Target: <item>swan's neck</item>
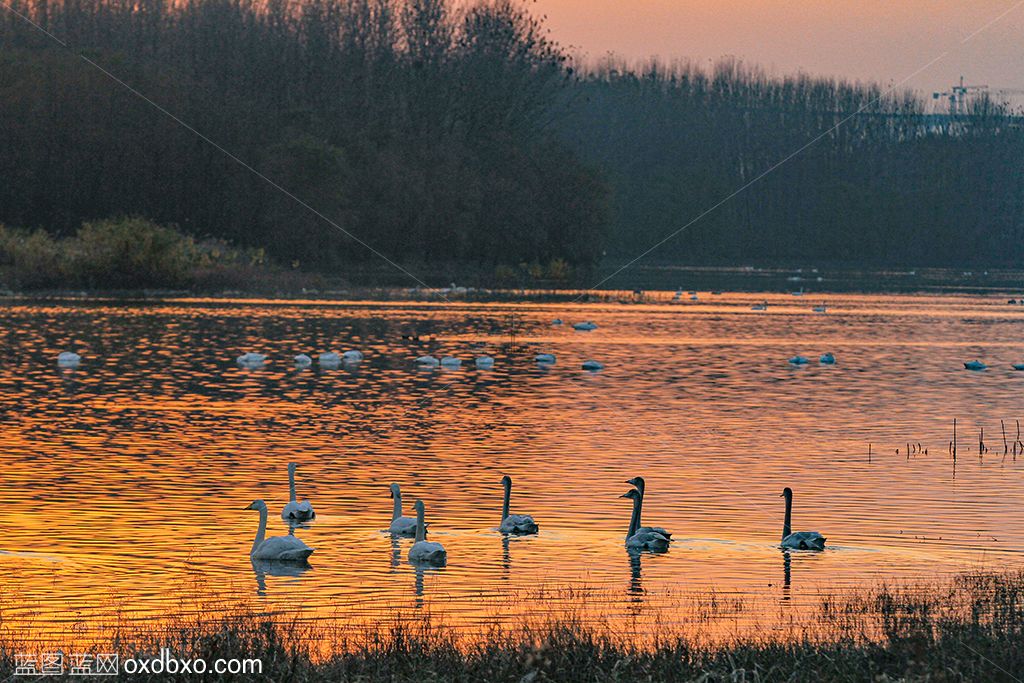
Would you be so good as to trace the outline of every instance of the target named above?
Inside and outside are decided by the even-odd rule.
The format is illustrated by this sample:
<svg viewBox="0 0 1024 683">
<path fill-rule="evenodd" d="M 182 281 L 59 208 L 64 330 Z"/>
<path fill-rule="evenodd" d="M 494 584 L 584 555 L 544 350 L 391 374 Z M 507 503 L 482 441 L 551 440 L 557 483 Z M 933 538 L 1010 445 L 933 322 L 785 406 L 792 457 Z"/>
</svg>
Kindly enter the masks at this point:
<svg viewBox="0 0 1024 683">
<path fill-rule="evenodd" d="M 626 538 L 627 540 L 635 534 L 639 526 L 641 507 L 641 498 L 633 498 L 633 509 L 630 523 Z"/>
<path fill-rule="evenodd" d="M 639 497 L 636 504 L 636 529 L 639 529 L 642 525 L 642 507 L 644 496 L 644 490 L 643 486 L 638 487 Z"/>
<path fill-rule="evenodd" d="M 501 518 L 503 522 L 509 515 L 510 501 L 511 485 L 507 485 L 504 489 L 504 496 L 502 510 L 502 516 Z"/>
<path fill-rule="evenodd" d="M 782 534 L 782 538 L 784 539 L 791 534 L 791 521 L 792 501 L 792 497 L 787 497 L 786 502 L 784 522 Z"/>
<path fill-rule="evenodd" d="M 297 502 L 295 483 L 294 472 L 293 468 L 289 468 L 289 488 L 290 502 Z"/>
<path fill-rule="evenodd" d="M 417 519 L 415 539 L 417 543 L 425 540 L 425 516 L 423 508 L 419 507 L 417 510 Z"/>
<path fill-rule="evenodd" d="M 259 525 L 250 554 L 252 555 L 264 540 L 265 536 L 268 518 L 267 508 L 259 509 L 260 515 L 260 520 Z"/>
<path fill-rule="evenodd" d="M 396 520 L 402 516 L 402 501 L 400 491 L 393 491 L 393 515 L 392 520 Z"/>
</svg>

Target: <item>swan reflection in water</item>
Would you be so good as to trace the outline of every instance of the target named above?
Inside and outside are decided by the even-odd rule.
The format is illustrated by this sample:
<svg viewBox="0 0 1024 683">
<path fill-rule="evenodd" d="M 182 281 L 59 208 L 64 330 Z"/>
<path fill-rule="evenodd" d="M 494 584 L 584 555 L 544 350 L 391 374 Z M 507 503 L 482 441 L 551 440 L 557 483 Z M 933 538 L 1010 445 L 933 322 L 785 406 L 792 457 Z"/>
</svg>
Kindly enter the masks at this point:
<svg viewBox="0 0 1024 683">
<path fill-rule="evenodd" d="M 629 587 L 627 591 L 633 598 L 633 602 L 642 602 L 642 597 L 645 593 L 642 583 L 642 552 L 630 550 L 627 553 L 629 559 L 630 573 L 631 575 Z"/>
<path fill-rule="evenodd" d="M 307 561 L 297 562 L 284 562 L 251 558 L 251 565 L 256 578 L 258 596 L 265 597 L 267 588 L 266 581 L 266 576 L 299 578 L 313 567 Z"/>
<path fill-rule="evenodd" d="M 791 553 L 786 549 L 782 550 L 784 573 L 783 594 L 782 601 L 788 601 L 791 599 L 790 593 L 791 583 Z"/>
</svg>

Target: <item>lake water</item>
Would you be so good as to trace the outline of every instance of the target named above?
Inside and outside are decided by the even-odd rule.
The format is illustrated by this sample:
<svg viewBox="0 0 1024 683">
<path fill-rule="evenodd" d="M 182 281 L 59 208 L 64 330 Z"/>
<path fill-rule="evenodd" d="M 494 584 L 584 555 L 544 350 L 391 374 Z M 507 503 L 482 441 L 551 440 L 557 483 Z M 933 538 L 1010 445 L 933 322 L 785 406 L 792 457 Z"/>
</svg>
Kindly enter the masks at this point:
<svg viewBox="0 0 1024 683">
<path fill-rule="evenodd" d="M 1010 367 L 1024 361 L 1024 307 L 1007 305 L 1006 297 L 829 295 L 827 315 L 811 312 L 821 298 L 729 293 L 674 303 L 666 292 L 642 303 L 558 304 L 179 300 L 130 304 L 106 301 L 8 302 L 0 310 L 0 448 L 4 464 L 0 489 L 2 608 L 7 628 L 29 620 L 67 630 L 84 629 L 115 612 L 153 619 L 185 610 L 190 590 L 206 591 L 253 602 L 262 609 L 369 624 L 385 614 L 423 610 L 465 628 L 578 609 L 582 615 L 625 616 L 672 593 L 708 592 L 798 603 L 821 592 L 889 580 L 932 579 L 959 571 L 1020 566 L 1024 557 L 1024 454 L 1004 454 L 1000 419 L 1012 446 L 1023 411 L 1024 374 Z M 295 533 L 316 549 L 308 569 L 251 565 L 248 554 L 259 517 L 244 507 L 258 497 L 270 505 L 270 534 L 288 533 L 278 514 L 287 497 L 287 462 L 298 461 L 298 490 L 316 506 L 316 521 Z M 416 498 L 425 500 L 432 540 L 444 543 L 450 559 L 444 570 L 415 570 L 404 558 L 411 541 L 387 536 L 391 482 L 402 484 L 408 515 Z M 630 557 L 622 545 L 631 510 L 625 478 L 646 476 L 645 522 L 667 527 L 675 536 L 668 554 Z M 829 538 L 826 552 L 783 555 L 778 549 L 785 485 L 795 489 L 794 529 L 819 530 Z M 512 511 L 532 514 L 541 526 L 539 536 L 506 539 L 497 533 L 504 473 L 514 477 Z M 295 369 L 293 355 L 354 348 L 366 353 L 357 369 Z M 412 360 L 426 353 L 461 357 L 461 370 L 420 370 Z M 247 350 L 269 354 L 262 369 L 241 369 L 234 358 Z M 83 355 L 77 370 L 58 370 L 55 358 L 64 349 Z M 591 333 L 551 324 L 556 319 L 598 323 Z M 476 370 L 470 359 L 485 352 L 497 359 L 493 370 Z M 546 370 L 531 360 L 538 351 L 556 353 L 557 363 Z M 956 470 L 949 451 L 954 417 L 959 427 Z M 962 363 L 977 357 L 990 365 L 985 372 L 966 372 Z M 585 358 L 605 364 L 599 373 L 580 369 Z M 801 368 L 786 361 L 798 353 L 813 361 Z M 836 354 L 834 367 L 817 363 L 824 351 Z M 508 347 L 513 314 L 519 351 Z M 978 457 L 979 429 L 990 451 Z M 402 340 L 412 330 L 433 341 Z M 751 311 L 751 304 L 767 299 L 768 311 Z"/>
</svg>

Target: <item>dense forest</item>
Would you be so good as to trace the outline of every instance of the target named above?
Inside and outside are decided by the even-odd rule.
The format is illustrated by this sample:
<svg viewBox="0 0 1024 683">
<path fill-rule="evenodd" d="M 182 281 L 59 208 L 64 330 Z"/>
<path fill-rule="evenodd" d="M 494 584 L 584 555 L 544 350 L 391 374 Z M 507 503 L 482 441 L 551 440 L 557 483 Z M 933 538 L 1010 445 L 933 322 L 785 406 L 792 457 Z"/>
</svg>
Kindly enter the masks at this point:
<svg viewBox="0 0 1024 683">
<path fill-rule="evenodd" d="M 566 263 L 581 267 L 637 255 L 728 199 L 658 249 L 653 258 L 703 262 L 825 261 L 830 262 L 1019 265 L 1024 249 L 1024 133 L 1017 118 L 995 103 L 981 99 L 962 117 L 934 117 L 914 95 L 806 76 L 774 77 L 729 60 L 707 69 L 687 64 L 579 65 L 549 37 L 542 22 L 514 0 L 297 0 L 16 0 L 0 17 L 0 223 L 69 237 L 85 222 L 128 214 L 266 252 L 277 262 L 330 272 L 377 259 L 363 244 L 402 262 L 459 262 L 481 266 Z M 322 218 L 267 182 L 267 178 L 316 209 Z"/>
</svg>

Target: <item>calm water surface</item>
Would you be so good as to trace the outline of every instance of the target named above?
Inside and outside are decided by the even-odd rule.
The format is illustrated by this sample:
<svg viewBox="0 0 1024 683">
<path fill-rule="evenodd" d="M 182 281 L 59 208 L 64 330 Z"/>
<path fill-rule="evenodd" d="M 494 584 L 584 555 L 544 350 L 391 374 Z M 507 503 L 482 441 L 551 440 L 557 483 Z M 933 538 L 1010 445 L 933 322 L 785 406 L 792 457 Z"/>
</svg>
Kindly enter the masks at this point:
<svg viewBox="0 0 1024 683">
<path fill-rule="evenodd" d="M 813 314 L 811 297 L 702 293 L 701 301 L 606 304 L 355 303 L 184 300 L 128 305 L 100 301 L 9 303 L 0 308 L 0 454 L 0 564 L 4 618 L 9 626 L 27 618 L 77 626 L 119 610 L 154 618 L 184 609 L 181 597 L 194 587 L 256 601 L 261 608 L 369 622 L 392 611 L 426 609 L 462 627 L 564 611 L 567 588 L 583 614 L 621 615 L 672 591 L 708 591 L 800 601 L 824 590 L 1024 563 L 1024 456 L 1003 455 L 1000 419 L 1012 445 L 1023 410 L 1024 375 L 1009 366 L 1024 361 L 1024 308 L 1007 306 L 1005 297 L 829 296 L 829 314 Z M 252 565 L 248 556 L 258 516 L 242 509 L 256 497 L 269 502 L 271 534 L 288 533 L 278 514 L 287 497 L 287 464 L 299 462 L 299 494 L 315 503 L 317 520 L 297 533 L 316 550 L 307 569 Z M 388 537 L 390 482 L 402 484 L 408 515 L 415 497 L 425 500 L 432 539 L 447 546 L 448 568 L 418 572 L 404 560 L 410 541 Z M 675 539 L 668 554 L 629 557 L 622 546 L 630 511 L 624 480 L 638 473 L 648 480 L 644 522 L 668 527 Z M 782 522 L 782 487 L 795 489 L 795 528 L 819 530 L 829 538 L 827 552 L 783 555 L 776 549 Z M 498 534 L 503 473 L 514 477 L 513 510 L 534 515 L 542 528 L 539 536 L 507 539 Z M 361 348 L 367 359 L 356 369 L 295 369 L 293 355 Z M 462 357 L 462 370 L 419 370 L 412 360 L 425 353 Z M 247 350 L 270 355 L 262 369 L 241 369 L 233 359 Z M 83 355 L 79 369 L 59 370 L 54 359 L 64 349 Z M 598 323 L 591 333 L 551 325 L 554 318 Z M 948 453 L 954 416 L 959 420 L 958 462 L 955 471 Z M 476 370 L 470 359 L 485 352 L 498 359 L 492 371 Z M 531 360 L 538 351 L 557 354 L 557 364 L 545 370 Z M 990 363 L 986 372 L 965 372 L 962 362 L 976 358 Z M 521 350 L 507 347 L 512 313 Z M 797 353 L 813 359 L 807 367 L 793 367 L 786 360 Z M 580 369 L 585 358 L 606 364 L 600 373 Z M 404 341 L 401 334 L 415 330 L 433 341 Z M 816 362 L 826 350 L 837 355 L 834 367 Z M 768 298 L 768 312 L 751 312 L 750 304 Z M 978 458 L 980 428 L 991 451 Z M 929 450 L 907 458 L 908 441 Z"/>
</svg>

